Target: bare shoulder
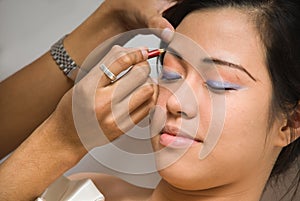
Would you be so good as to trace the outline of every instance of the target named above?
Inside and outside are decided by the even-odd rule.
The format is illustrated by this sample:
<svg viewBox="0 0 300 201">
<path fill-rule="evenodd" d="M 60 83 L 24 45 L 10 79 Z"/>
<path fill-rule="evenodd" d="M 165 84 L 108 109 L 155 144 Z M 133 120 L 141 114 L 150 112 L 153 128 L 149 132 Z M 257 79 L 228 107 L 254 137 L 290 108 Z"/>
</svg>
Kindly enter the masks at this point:
<svg viewBox="0 0 300 201">
<path fill-rule="evenodd" d="M 147 200 L 151 195 L 153 191 L 152 189 L 149 189 L 138 187 L 127 182 L 117 177 L 109 175 L 97 173 L 78 173 L 80 174 L 75 174 L 70 176 L 69 178 L 73 180 L 88 178 L 90 178 L 105 197 L 105 201 L 136 201 Z"/>
</svg>

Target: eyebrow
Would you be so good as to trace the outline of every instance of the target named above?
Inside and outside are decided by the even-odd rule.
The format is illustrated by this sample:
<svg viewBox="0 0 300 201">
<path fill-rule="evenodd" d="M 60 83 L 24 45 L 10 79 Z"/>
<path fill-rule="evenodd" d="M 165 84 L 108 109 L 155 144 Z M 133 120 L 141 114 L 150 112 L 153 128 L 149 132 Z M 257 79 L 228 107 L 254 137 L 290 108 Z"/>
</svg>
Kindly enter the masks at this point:
<svg viewBox="0 0 300 201">
<path fill-rule="evenodd" d="M 217 65 L 221 65 L 226 66 L 240 70 L 247 74 L 250 78 L 256 82 L 257 81 L 243 66 L 228 62 L 229 61 L 226 61 L 214 58 L 205 58 L 204 57 L 203 62 L 208 63 L 213 63 Z"/>
<path fill-rule="evenodd" d="M 252 80 L 256 82 L 257 81 L 243 66 L 219 59 L 215 58 L 204 58 L 202 61 L 205 63 L 213 63 L 217 65 L 221 65 L 226 66 L 240 70 L 248 75 Z M 166 49 L 167 53 L 168 52 L 174 53 L 173 54 L 181 59 L 183 59 L 183 58 L 180 53 L 171 47 L 168 46 Z"/>
<path fill-rule="evenodd" d="M 172 53 L 172 54 L 181 59 L 183 59 L 182 55 L 177 51 L 171 47 L 167 46 L 169 47 L 165 48 L 166 52 Z"/>
</svg>

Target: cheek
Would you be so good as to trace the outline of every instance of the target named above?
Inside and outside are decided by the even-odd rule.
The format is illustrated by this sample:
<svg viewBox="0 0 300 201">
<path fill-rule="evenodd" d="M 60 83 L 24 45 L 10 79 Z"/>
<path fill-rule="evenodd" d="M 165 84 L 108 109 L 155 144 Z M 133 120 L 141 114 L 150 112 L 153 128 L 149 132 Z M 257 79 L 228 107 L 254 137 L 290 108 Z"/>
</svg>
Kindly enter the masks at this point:
<svg viewBox="0 0 300 201">
<path fill-rule="evenodd" d="M 235 160 L 239 162 L 239 164 L 247 164 L 247 169 L 257 167 L 263 164 L 262 161 L 266 153 L 266 145 L 268 122 L 269 113 L 270 97 L 266 94 L 260 96 L 259 100 L 254 96 L 250 96 L 246 91 L 241 93 L 237 96 L 231 96 L 227 99 L 226 108 L 226 115 L 224 127 L 219 146 L 221 150 L 227 150 L 227 156 L 228 160 L 230 159 Z M 242 100 L 244 101 L 237 101 Z"/>
<path fill-rule="evenodd" d="M 239 96 L 235 98 L 233 95 L 228 101 L 227 108 L 228 117 L 226 119 L 226 123 L 232 126 L 234 126 L 239 130 L 244 133 L 242 137 L 261 139 L 265 139 L 268 126 L 269 111 L 271 99 L 271 95 L 267 91 L 259 93 L 255 93 L 250 90 L 248 91 L 240 92 Z M 264 136 L 260 135 L 257 133 L 264 133 Z"/>
</svg>

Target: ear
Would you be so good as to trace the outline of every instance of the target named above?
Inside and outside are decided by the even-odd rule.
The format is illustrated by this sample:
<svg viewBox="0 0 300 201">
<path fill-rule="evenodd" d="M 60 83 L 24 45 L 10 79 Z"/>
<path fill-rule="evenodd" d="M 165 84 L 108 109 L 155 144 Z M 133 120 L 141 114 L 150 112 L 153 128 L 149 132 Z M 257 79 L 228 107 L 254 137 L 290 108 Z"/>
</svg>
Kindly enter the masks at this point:
<svg viewBox="0 0 300 201">
<path fill-rule="evenodd" d="M 290 116 L 285 122 L 281 127 L 279 133 L 279 138 L 276 144 L 277 145 L 282 147 L 286 146 L 296 140 L 300 137 L 300 103 L 299 103 Z M 291 135 L 291 132 L 293 132 L 293 135 Z"/>
</svg>

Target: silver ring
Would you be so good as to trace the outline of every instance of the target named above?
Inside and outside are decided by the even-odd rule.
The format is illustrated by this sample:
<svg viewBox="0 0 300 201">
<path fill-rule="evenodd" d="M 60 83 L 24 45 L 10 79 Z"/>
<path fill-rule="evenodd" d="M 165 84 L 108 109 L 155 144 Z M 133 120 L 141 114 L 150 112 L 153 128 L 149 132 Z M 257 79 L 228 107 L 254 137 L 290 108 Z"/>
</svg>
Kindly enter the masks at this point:
<svg viewBox="0 0 300 201">
<path fill-rule="evenodd" d="M 103 71 L 103 72 L 111 81 L 112 82 L 116 81 L 117 79 L 117 77 L 107 68 L 105 64 L 101 64 L 99 68 Z"/>
</svg>

